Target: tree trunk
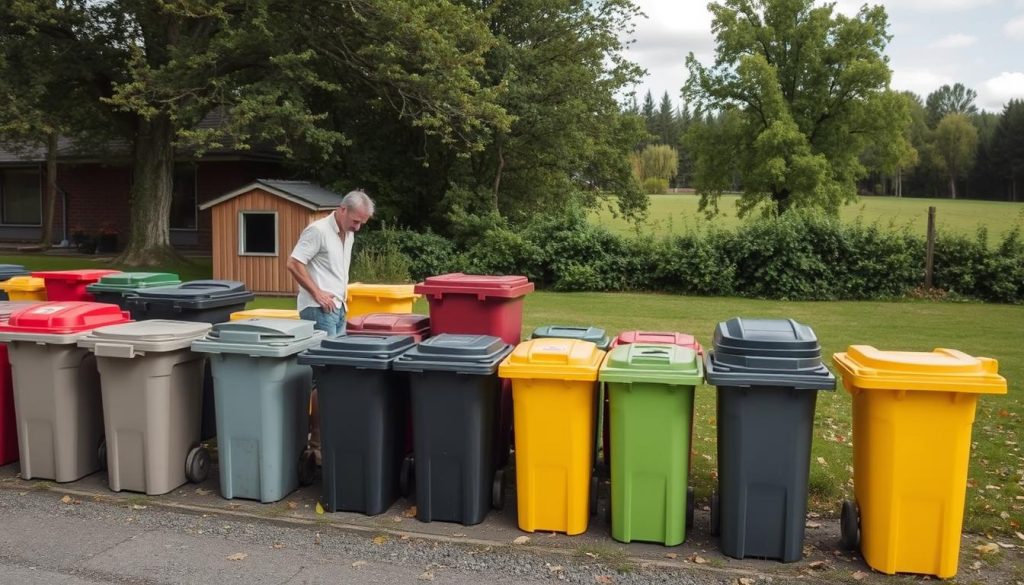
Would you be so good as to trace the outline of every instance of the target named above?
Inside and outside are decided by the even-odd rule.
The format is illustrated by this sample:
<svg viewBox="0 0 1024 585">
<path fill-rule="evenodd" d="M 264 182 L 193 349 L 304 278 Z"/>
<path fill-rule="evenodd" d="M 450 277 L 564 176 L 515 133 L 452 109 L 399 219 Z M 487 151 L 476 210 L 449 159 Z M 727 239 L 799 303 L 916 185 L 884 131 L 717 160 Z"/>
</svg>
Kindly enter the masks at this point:
<svg viewBox="0 0 1024 585">
<path fill-rule="evenodd" d="M 169 234 L 169 222 L 172 191 L 173 150 L 172 146 L 173 126 L 168 116 L 160 114 L 148 120 L 139 118 L 135 140 L 134 178 L 130 199 L 130 233 L 127 247 L 118 259 L 118 263 L 134 266 L 147 266 L 162 265 L 180 260 L 180 256 L 171 248 Z"/>
<path fill-rule="evenodd" d="M 505 165 L 505 161 L 503 157 L 503 149 L 500 135 L 497 139 L 497 166 L 494 183 L 493 182 L 492 202 L 493 208 L 495 212 L 499 212 L 499 192 L 503 169 Z"/>
<path fill-rule="evenodd" d="M 47 157 L 46 168 L 47 182 L 43 205 L 42 230 L 40 244 L 44 251 L 50 248 L 53 242 L 53 220 L 57 189 L 57 160 L 58 136 L 56 132 L 51 132 L 47 137 Z"/>
<path fill-rule="evenodd" d="M 956 186 L 956 182 L 955 175 L 951 174 L 949 180 L 950 193 L 951 199 L 957 199 Z"/>
</svg>

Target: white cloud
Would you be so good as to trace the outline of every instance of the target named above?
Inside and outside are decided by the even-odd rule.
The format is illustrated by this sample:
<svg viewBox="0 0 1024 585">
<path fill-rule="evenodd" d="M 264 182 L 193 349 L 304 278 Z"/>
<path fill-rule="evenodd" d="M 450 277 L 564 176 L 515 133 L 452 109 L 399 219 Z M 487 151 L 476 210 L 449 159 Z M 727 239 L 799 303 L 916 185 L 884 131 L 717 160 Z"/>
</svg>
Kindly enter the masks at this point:
<svg viewBox="0 0 1024 585">
<path fill-rule="evenodd" d="M 898 69 L 894 71 L 891 85 L 893 89 L 900 90 L 907 90 L 912 91 L 917 94 L 923 99 L 929 94 L 945 84 L 951 84 L 955 82 L 952 78 L 946 75 L 926 69 Z"/>
<path fill-rule="evenodd" d="M 985 109 L 993 111 L 1000 111 L 1008 100 L 1015 98 L 1024 100 L 1024 72 L 1002 72 L 1001 74 L 984 82 L 979 92 L 978 101 L 979 106 Z"/>
<path fill-rule="evenodd" d="M 887 0 L 882 3 L 890 14 L 892 14 L 893 9 L 903 9 L 928 13 L 935 12 L 958 12 L 972 10 L 979 8 L 986 5 L 993 4 L 996 0 Z M 874 4 L 872 1 L 868 4 Z"/>
<path fill-rule="evenodd" d="M 945 36 L 929 44 L 929 48 L 940 49 L 954 49 L 967 47 L 973 45 L 977 42 L 977 38 L 973 36 L 959 33 Z"/>
<path fill-rule="evenodd" d="M 1024 40 L 1024 14 L 1006 23 L 1003 28 L 1004 35 L 1017 40 Z"/>
</svg>

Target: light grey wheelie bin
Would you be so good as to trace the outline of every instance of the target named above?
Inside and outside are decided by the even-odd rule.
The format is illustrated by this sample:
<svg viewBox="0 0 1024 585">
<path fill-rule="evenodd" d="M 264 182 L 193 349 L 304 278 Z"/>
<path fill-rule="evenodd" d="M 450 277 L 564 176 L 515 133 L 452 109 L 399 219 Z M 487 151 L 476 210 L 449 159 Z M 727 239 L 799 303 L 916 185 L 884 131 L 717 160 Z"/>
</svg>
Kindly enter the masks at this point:
<svg viewBox="0 0 1024 585">
<path fill-rule="evenodd" d="M 151 320 L 101 327 L 80 339 L 77 345 L 93 352 L 100 372 L 109 486 L 114 491 L 130 490 L 155 495 L 167 493 L 188 481 L 201 482 L 206 479 L 210 464 L 209 452 L 199 444 L 205 355 L 191 352 L 191 343 L 211 330 L 210 324 L 164 320 Z"/>
<path fill-rule="evenodd" d="M 312 322 L 303 320 L 254 318 L 218 323 L 205 338 L 193 342 L 192 350 L 209 354 L 213 374 L 221 495 L 228 499 L 243 498 L 269 502 L 280 500 L 299 486 L 300 458 L 305 466 L 311 464 L 311 452 L 306 451 L 308 436 L 308 408 L 312 384 L 311 366 L 297 364 L 297 354 L 320 343 L 326 336 L 325 332 L 314 330 Z"/>
</svg>

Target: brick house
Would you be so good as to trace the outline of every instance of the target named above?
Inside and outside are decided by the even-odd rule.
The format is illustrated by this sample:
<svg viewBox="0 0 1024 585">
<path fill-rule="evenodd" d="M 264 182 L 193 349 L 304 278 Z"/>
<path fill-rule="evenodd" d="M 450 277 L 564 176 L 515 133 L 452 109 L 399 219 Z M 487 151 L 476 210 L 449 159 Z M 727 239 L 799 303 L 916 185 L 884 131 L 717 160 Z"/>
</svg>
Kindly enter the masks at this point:
<svg viewBox="0 0 1024 585">
<path fill-rule="evenodd" d="M 100 155 L 79 151 L 69 140 L 61 139 L 58 145 L 58 193 L 55 205 L 53 225 L 54 243 L 69 239 L 75 230 L 94 235 L 104 228 L 114 228 L 120 235 L 120 246 L 124 247 L 129 229 L 129 196 L 132 179 L 131 158 L 126 147 L 111 146 L 111 154 Z M 280 156 L 272 151 L 256 149 L 241 151 L 223 149 L 210 151 L 198 159 L 182 157 L 174 166 L 174 189 L 170 221 L 172 245 L 181 250 L 202 253 L 211 252 L 211 220 L 209 211 L 200 211 L 199 205 L 260 178 L 279 178 L 283 173 Z M 16 151 L 0 143 L 0 242 L 38 243 L 42 230 L 42 207 L 46 184 L 46 153 L 43 147 Z"/>
</svg>

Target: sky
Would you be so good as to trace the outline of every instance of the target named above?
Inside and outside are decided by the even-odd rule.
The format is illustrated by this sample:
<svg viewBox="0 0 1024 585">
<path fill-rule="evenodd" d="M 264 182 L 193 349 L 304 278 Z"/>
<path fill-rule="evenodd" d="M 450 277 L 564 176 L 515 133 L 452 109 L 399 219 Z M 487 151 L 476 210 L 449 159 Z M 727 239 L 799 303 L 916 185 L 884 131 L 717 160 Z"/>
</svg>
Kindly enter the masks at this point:
<svg viewBox="0 0 1024 585">
<path fill-rule="evenodd" d="M 1024 0 L 877 0 L 867 3 L 884 5 L 889 18 L 889 33 L 893 36 L 886 50 L 893 73 L 891 86 L 895 89 L 913 91 L 923 98 L 943 85 L 959 82 L 978 92 L 976 103 L 979 108 L 998 113 L 1010 98 L 1024 98 Z M 635 0 L 647 17 L 636 20 L 635 41 L 624 54 L 647 70 L 648 74 L 637 90 L 638 102 L 650 89 L 656 105 L 666 90 L 676 106 L 680 103 L 680 90 L 686 78 L 685 57 L 690 51 L 706 66 L 714 62 L 714 39 L 711 32 L 711 14 L 706 10 L 707 0 Z M 848 15 L 854 15 L 865 0 L 837 0 L 837 10 Z"/>
</svg>

